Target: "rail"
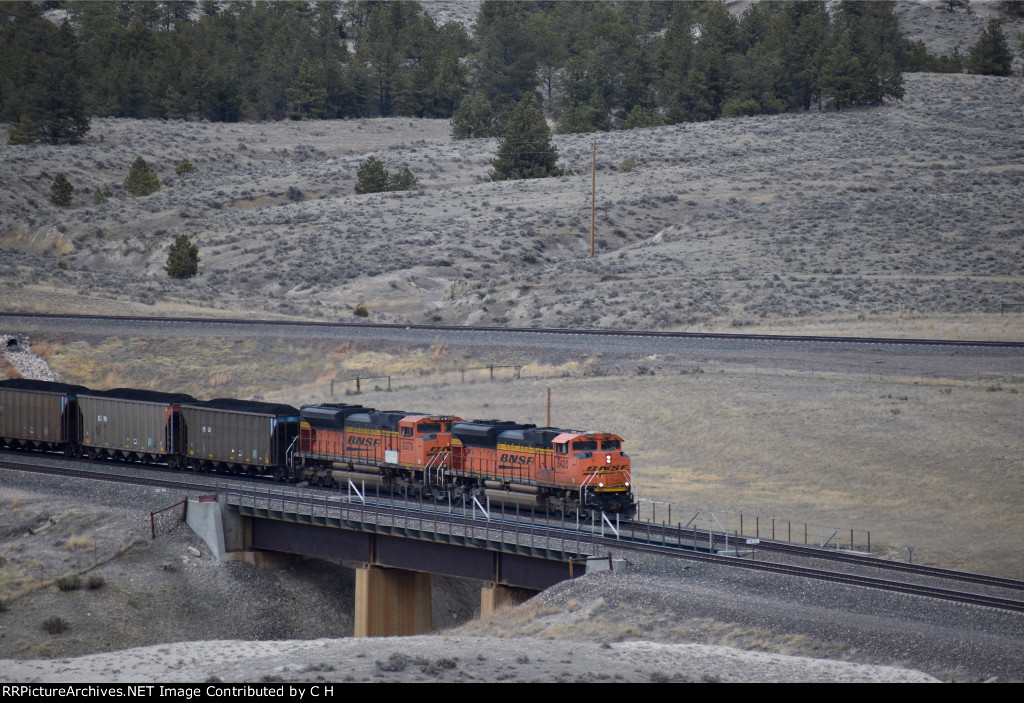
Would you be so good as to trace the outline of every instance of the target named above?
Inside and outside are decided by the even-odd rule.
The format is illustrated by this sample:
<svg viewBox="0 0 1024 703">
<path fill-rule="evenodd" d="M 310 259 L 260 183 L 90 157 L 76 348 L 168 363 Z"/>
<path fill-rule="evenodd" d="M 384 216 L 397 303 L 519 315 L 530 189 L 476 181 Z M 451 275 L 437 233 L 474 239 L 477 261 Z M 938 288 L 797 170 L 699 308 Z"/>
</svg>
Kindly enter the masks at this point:
<svg viewBox="0 0 1024 703">
<path fill-rule="evenodd" d="M 170 316 L 166 317 L 61 313 L 11 312 L 0 313 L 2 318 L 23 318 L 118 321 L 145 323 L 195 323 L 224 326 L 233 325 L 246 326 L 263 325 L 267 326 L 351 329 L 357 328 L 408 331 L 459 332 L 465 333 L 488 332 L 538 334 L 652 337 L 690 339 L 707 339 L 862 344 L 1006 347 L 1024 349 L 1024 342 L 999 340 L 959 340 L 908 338 L 757 334 L 640 330 L 616 330 L 612 329 L 479 326 L 435 325 L 409 323 L 331 322 L 311 320 L 285 320 Z"/>
</svg>

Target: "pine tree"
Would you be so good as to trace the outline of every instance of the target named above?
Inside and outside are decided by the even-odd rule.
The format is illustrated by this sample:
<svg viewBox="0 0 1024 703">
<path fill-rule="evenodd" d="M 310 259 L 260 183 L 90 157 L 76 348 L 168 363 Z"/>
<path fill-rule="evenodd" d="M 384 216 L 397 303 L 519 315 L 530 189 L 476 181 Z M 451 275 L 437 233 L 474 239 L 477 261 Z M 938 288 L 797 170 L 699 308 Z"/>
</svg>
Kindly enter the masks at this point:
<svg viewBox="0 0 1024 703">
<path fill-rule="evenodd" d="M 388 185 L 387 189 L 390 191 L 403 191 L 408 190 L 414 187 L 419 183 L 408 167 L 405 167 L 394 174 L 389 174 L 387 180 Z"/>
<path fill-rule="evenodd" d="M 292 109 L 288 114 L 294 119 L 301 119 L 305 117 L 322 118 L 326 112 L 327 90 L 318 84 L 311 63 L 305 59 L 300 66 L 298 76 L 285 91 Z"/>
<path fill-rule="evenodd" d="M 189 159 L 186 158 L 178 163 L 175 169 L 175 174 L 180 176 L 197 172 L 197 168 L 191 163 Z"/>
<path fill-rule="evenodd" d="M 51 201 L 57 205 L 66 207 L 72 205 L 72 196 L 74 188 L 63 172 L 56 173 L 51 185 Z"/>
<path fill-rule="evenodd" d="M 22 1 L 0 19 L 0 120 L 13 122 L 8 138 L 10 144 L 26 144 L 40 141 L 51 144 L 74 144 L 80 142 L 91 126 L 79 82 L 78 48 L 76 36 L 67 22 L 58 29 L 42 16 L 40 5 Z"/>
<path fill-rule="evenodd" d="M 970 73 L 986 75 L 1007 76 L 1011 74 L 1013 56 L 998 19 L 991 19 L 980 37 L 977 43 L 970 48 L 966 65 Z"/>
<path fill-rule="evenodd" d="M 147 196 L 159 190 L 161 184 L 155 172 L 140 155 L 133 163 L 129 173 L 124 182 L 124 186 L 127 192 L 134 196 Z"/>
<path fill-rule="evenodd" d="M 646 109 L 640 105 L 636 105 L 628 114 L 622 125 L 623 129 L 633 129 L 659 126 L 665 123 L 655 109 Z"/>
<path fill-rule="evenodd" d="M 374 157 L 371 157 L 361 165 L 357 172 L 357 180 L 354 193 L 359 194 L 409 190 L 419 183 L 408 167 L 404 167 L 396 173 L 389 173 L 382 162 Z"/>
<path fill-rule="evenodd" d="M 451 138 L 455 140 L 494 137 L 494 112 L 492 106 L 482 93 L 478 93 L 473 96 L 466 96 L 460 103 L 451 120 Z"/>
<path fill-rule="evenodd" d="M 183 233 L 179 235 L 169 248 L 167 263 L 164 269 L 170 277 L 182 279 L 194 277 L 198 272 L 198 264 L 200 260 L 198 247 L 192 240 L 191 235 Z"/>
<path fill-rule="evenodd" d="M 541 113 L 536 99 L 532 93 L 527 93 L 516 106 L 499 139 L 499 149 L 496 157 L 492 162 L 494 169 L 490 174 L 491 180 L 497 181 L 546 177 L 562 175 L 562 171 L 556 165 L 558 154 L 556 148 L 550 142 L 550 131 Z"/>
<path fill-rule="evenodd" d="M 357 180 L 355 186 L 355 194 L 361 194 L 384 192 L 388 190 L 388 172 L 385 170 L 383 162 L 376 158 L 371 156 L 364 162 L 360 166 L 357 172 Z"/>
</svg>

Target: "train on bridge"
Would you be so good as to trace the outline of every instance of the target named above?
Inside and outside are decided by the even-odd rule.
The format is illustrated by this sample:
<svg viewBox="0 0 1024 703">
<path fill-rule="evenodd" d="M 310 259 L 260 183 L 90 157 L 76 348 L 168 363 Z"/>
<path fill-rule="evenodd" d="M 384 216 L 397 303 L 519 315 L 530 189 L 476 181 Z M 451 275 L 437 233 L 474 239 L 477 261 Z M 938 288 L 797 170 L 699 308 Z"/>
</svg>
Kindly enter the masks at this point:
<svg viewBox="0 0 1024 703">
<path fill-rule="evenodd" d="M 453 416 L 376 409 L 346 404 L 310 405 L 297 409 L 289 405 L 233 399 L 198 400 L 189 395 L 133 389 L 91 390 L 83 386 L 15 378 L 0 382 L 0 449 L 58 452 L 70 457 L 120 460 L 187 470 L 255 476 L 334 487 L 379 490 L 440 501 L 470 498 L 559 514 L 587 516 L 592 510 L 632 517 L 636 509 L 629 458 L 618 435 L 601 431 L 577 431 L 495 420 L 466 420 Z"/>
</svg>

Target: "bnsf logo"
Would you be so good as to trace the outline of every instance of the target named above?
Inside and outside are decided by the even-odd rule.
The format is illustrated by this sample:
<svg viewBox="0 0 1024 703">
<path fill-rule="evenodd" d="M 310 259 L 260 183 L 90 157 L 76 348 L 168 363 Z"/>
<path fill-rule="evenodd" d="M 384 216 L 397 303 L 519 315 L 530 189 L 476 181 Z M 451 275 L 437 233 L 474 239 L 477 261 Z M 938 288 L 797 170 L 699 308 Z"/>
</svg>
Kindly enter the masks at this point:
<svg viewBox="0 0 1024 703">
<path fill-rule="evenodd" d="M 533 457 L 511 454 L 502 454 L 500 460 L 501 463 L 522 465 L 530 465 L 533 461 Z"/>
<path fill-rule="evenodd" d="M 608 472 L 625 471 L 630 471 L 630 465 L 599 465 L 601 466 L 589 467 L 584 470 L 584 473 L 589 474 Z"/>
<path fill-rule="evenodd" d="M 380 444 L 380 438 L 375 438 L 360 436 L 349 436 L 348 441 L 348 445 L 367 446 L 376 446 Z"/>
</svg>

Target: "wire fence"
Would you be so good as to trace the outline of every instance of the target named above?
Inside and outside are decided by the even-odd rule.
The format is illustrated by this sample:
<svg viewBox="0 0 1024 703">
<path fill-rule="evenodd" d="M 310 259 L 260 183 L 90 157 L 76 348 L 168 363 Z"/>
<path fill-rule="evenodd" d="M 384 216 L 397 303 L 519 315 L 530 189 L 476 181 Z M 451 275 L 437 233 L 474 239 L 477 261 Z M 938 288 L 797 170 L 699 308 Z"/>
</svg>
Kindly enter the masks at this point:
<svg viewBox="0 0 1024 703">
<path fill-rule="evenodd" d="M 653 533 L 670 529 L 706 531 L 710 534 L 717 532 L 723 535 L 730 535 L 737 546 L 750 540 L 764 540 L 867 553 L 871 553 L 871 534 L 869 530 L 844 527 L 819 525 L 735 511 L 711 509 L 699 507 L 675 506 L 670 503 L 640 499 L 638 503 L 637 521 L 653 527 Z"/>
<path fill-rule="evenodd" d="M 977 359 L 968 364 L 957 359 L 937 361 L 932 357 L 878 355 L 843 359 L 818 357 L 788 358 L 784 367 L 769 359 L 751 358 L 716 361 L 705 357 L 685 356 L 666 358 L 655 355 L 655 359 L 596 361 L 558 366 L 545 366 L 533 364 L 496 364 L 405 373 L 384 373 L 370 372 L 329 380 L 321 390 L 325 397 L 428 387 L 443 387 L 534 380 L 615 376 L 684 376 L 692 374 L 722 374 L 787 377 L 833 381 L 844 380 L 883 384 L 921 384 L 977 388 L 988 391 L 1020 392 L 1015 387 L 1024 386 L 1024 373 L 1019 370 L 1019 361 L 991 360 L 986 368 Z"/>
</svg>

